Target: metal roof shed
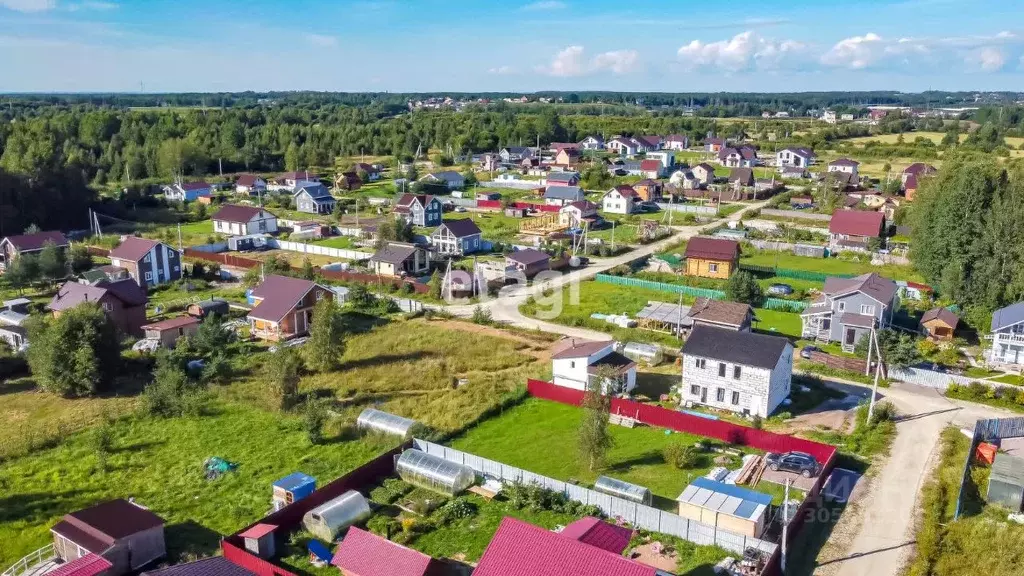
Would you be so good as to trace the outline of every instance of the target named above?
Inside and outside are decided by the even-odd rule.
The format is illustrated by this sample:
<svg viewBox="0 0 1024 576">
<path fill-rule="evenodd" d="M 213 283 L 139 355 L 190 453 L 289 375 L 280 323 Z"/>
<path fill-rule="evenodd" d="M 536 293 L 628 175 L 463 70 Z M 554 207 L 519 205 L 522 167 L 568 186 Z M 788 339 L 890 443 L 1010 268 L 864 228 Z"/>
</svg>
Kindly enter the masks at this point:
<svg viewBox="0 0 1024 576">
<path fill-rule="evenodd" d="M 474 484 L 476 480 L 476 475 L 472 468 L 414 449 L 404 451 L 397 460 L 396 471 L 401 479 L 416 486 L 451 496 L 459 494 Z"/>
<path fill-rule="evenodd" d="M 595 491 L 625 499 L 630 501 L 647 505 L 651 505 L 652 499 L 652 494 L 648 488 L 620 480 L 605 476 L 601 476 L 596 479 L 594 486 Z"/>
<path fill-rule="evenodd" d="M 1024 506 L 1024 459 L 1019 458 L 1005 453 L 999 453 L 995 459 L 991 468 L 989 483 L 986 499 L 988 503 L 1001 505 L 1009 508 L 1016 513 L 1021 511 Z"/>
<path fill-rule="evenodd" d="M 718 527 L 731 532 L 752 537 L 759 537 L 764 530 L 768 510 L 771 504 L 771 496 L 747 489 L 704 478 L 698 478 L 689 485 L 678 498 L 680 516 Z"/>
<path fill-rule="evenodd" d="M 375 432 L 397 436 L 408 439 L 422 429 L 422 425 L 414 420 L 371 408 L 367 408 L 361 412 L 357 420 L 357 428 L 364 432 Z"/>
<path fill-rule="evenodd" d="M 369 517 L 371 513 L 368 502 L 358 491 L 350 490 L 338 497 L 306 513 L 303 518 L 303 526 L 312 534 L 323 541 L 332 542 L 340 531 Z"/>
</svg>

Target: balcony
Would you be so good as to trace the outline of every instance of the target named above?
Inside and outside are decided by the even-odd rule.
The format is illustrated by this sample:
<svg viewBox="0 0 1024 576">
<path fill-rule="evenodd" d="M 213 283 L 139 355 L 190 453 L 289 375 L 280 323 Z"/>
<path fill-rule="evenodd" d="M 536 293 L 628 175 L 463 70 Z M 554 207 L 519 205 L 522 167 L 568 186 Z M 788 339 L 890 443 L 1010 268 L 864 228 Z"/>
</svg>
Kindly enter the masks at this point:
<svg viewBox="0 0 1024 576">
<path fill-rule="evenodd" d="M 31 553 L 20 560 L 2 573 L 2 576 L 41 576 L 53 570 L 60 565 L 52 543 Z"/>
<path fill-rule="evenodd" d="M 1006 344 L 1024 344 L 1024 333 L 998 333 L 989 335 L 984 338 L 991 340 L 995 343 Z"/>
</svg>

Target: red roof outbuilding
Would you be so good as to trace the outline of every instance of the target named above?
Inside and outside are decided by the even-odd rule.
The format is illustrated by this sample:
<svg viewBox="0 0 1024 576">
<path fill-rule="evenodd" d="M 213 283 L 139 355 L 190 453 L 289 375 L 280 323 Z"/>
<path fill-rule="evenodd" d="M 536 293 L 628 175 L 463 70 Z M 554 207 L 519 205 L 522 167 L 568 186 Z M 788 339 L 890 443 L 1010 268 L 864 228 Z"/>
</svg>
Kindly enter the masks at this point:
<svg viewBox="0 0 1024 576">
<path fill-rule="evenodd" d="M 880 237 L 884 220 L 884 214 L 880 212 L 851 210 L 840 210 L 833 213 L 829 223 L 829 231 L 833 234 L 864 237 Z"/>
<path fill-rule="evenodd" d="M 572 538 L 586 544 L 620 555 L 628 546 L 633 534 L 632 529 L 612 524 L 593 517 L 586 517 L 567 525 L 560 534 L 566 537 Z"/>
<path fill-rule="evenodd" d="M 474 576 L 642 576 L 656 576 L 655 568 L 634 562 L 619 555 L 511 517 L 505 517 L 473 573 Z"/>
<path fill-rule="evenodd" d="M 640 166 L 641 170 L 646 171 L 660 171 L 662 167 L 661 161 L 657 160 L 642 160 Z"/>
<path fill-rule="evenodd" d="M 434 561 L 430 556 L 392 542 L 384 538 L 356 527 L 351 527 L 335 552 L 331 564 L 341 569 L 346 576 L 423 576 L 429 573 Z"/>
<path fill-rule="evenodd" d="M 698 236 L 692 238 L 688 241 L 684 256 L 686 258 L 695 258 L 725 261 L 732 261 L 738 259 L 740 254 L 740 248 L 739 243 L 733 240 Z"/>
</svg>

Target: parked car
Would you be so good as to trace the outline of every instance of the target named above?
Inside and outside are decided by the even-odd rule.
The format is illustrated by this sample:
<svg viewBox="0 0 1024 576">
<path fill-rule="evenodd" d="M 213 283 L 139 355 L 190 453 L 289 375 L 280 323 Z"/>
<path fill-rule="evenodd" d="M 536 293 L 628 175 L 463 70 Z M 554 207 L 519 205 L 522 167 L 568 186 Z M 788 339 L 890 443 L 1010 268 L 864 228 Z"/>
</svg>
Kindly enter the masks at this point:
<svg viewBox="0 0 1024 576">
<path fill-rule="evenodd" d="M 820 349 L 814 346 L 806 346 L 800 350 L 800 354 L 801 358 L 806 359 L 811 359 L 813 351 L 814 352 L 820 351 Z"/>
<path fill-rule="evenodd" d="M 780 454 L 770 453 L 766 457 L 766 461 L 769 468 L 773 471 L 787 471 L 801 474 L 804 478 L 810 478 L 818 474 L 820 470 L 820 466 L 814 457 L 804 452 L 792 451 Z"/>
<path fill-rule="evenodd" d="M 458 206 L 453 210 L 458 213 L 463 213 L 467 211 L 468 210 L 464 207 L 462 206 Z"/>
<path fill-rule="evenodd" d="M 793 289 L 790 285 L 782 283 L 776 283 L 770 285 L 767 290 L 768 294 L 781 295 L 790 295 L 793 293 Z"/>
</svg>

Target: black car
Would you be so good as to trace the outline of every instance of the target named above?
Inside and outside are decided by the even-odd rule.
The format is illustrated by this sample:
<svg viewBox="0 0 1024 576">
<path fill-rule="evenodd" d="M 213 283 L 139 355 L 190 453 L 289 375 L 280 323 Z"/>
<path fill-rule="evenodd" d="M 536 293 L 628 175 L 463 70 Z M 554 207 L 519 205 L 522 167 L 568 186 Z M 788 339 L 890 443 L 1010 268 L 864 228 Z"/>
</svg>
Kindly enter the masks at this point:
<svg viewBox="0 0 1024 576">
<path fill-rule="evenodd" d="M 770 453 L 765 457 L 769 468 L 774 471 L 787 471 L 801 474 L 804 478 L 809 478 L 818 474 L 820 469 L 819 465 L 815 458 L 809 454 L 802 452 L 793 451 L 779 454 Z"/>
</svg>

